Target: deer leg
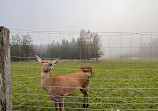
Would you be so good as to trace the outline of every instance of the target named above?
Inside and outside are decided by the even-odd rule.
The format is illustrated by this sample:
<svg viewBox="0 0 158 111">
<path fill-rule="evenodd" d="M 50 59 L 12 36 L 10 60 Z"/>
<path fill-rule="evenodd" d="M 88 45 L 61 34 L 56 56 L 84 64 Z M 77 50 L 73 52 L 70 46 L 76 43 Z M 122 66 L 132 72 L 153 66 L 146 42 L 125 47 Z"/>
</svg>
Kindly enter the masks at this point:
<svg viewBox="0 0 158 111">
<path fill-rule="evenodd" d="M 57 101 L 55 101 L 55 105 L 56 111 L 59 111 L 59 102 Z"/>
<path fill-rule="evenodd" d="M 80 89 L 80 90 L 83 94 L 84 96 L 83 107 L 86 108 L 88 107 L 88 90 L 86 89 Z M 86 100 L 87 98 L 87 102 Z"/>
<path fill-rule="evenodd" d="M 86 90 L 86 95 L 87 101 L 86 100 L 87 103 L 87 107 L 86 105 L 87 109 L 89 106 L 88 101 L 89 97 L 88 99 L 89 96 L 87 88 Z"/>
<path fill-rule="evenodd" d="M 60 98 L 59 104 L 60 110 L 60 111 L 64 111 L 64 98 Z"/>
<path fill-rule="evenodd" d="M 92 74 L 94 78 L 94 72 L 92 70 Z"/>
<path fill-rule="evenodd" d="M 91 75 L 90 77 L 92 77 L 93 76 L 94 78 L 94 74 L 93 71 L 90 71 Z"/>
<path fill-rule="evenodd" d="M 90 77 L 92 77 L 92 72 L 89 73 L 91 74 Z"/>
</svg>

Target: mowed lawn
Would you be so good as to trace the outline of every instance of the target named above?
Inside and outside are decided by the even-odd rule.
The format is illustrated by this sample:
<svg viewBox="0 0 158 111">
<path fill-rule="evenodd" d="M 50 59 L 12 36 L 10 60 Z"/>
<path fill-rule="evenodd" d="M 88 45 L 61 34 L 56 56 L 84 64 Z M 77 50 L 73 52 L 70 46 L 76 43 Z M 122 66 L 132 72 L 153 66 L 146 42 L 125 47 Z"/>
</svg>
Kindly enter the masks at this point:
<svg viewBox="0 0 158 111">
<path fill-rule="evenodd" d="M 90 77 L 89 90 L 89 101 L 90 107 L 84 110 L 82 106 L 83 102 L 83 94 L 79 91 L 65 98 L 65 111 L 75 111 L 92 110 L 96 111 L 97 110 L 115 110 L 120 109 L 128 111 L 129 110 L 138 110 L 136 111 L 143 110 L 158 110 L 158 60 L 154 60 L 148 59 L 144 60 L 142 59 L 140 60 L 114 60 L 92 61 L 83 62 L 79 61 L 59 61 L 57 65 L 55 65 L 51 72 L 52 72 L 52 76 L 70 74 L 70 73 L 79 72 L 78 66 L 82 63 L 82 66 L 94 66 L 94 77 Z M 54 111 L 54 101 L 50 101 L 47 95 L 44 91 L 40 86 L 40 64 L 35 61 L 31 61 L 29 62 L 12 62 L 11 67 L 12 84 L 13 104 L 13 109 L 23 111 Z"/>
</svg>

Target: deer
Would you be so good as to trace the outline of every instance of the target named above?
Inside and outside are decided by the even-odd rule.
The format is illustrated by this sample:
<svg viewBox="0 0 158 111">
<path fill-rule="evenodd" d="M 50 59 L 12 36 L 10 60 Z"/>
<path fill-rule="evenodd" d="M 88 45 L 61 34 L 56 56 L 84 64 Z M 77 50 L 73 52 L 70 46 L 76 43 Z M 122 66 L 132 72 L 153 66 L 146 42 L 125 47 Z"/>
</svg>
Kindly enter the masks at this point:
<svg viewBox="0 0 158 111">
<path fill-rule="evenodd" d="M 81 65 L 80 65 L 78 66 L 80 70 L 86 73 L 86 72 L 90 72 L 92 77 L 92 74 L 94 78 L 94 74 L 93 69 L 95 68 L 91 67 L 81 67 Z"/>
<path fill-rule="evenodd" d="M 88 91 L 89 77 L 90 79 L 89 74 L 88 74 L 84 72 L 78 72 L 66 75 L 51 76 L 51 70 L 56 63 L 57 63 L 59 59 L 49 60 L 42 60 L 38 54 L 36 56 L 37 61 L 41 64 L 41 80 L 40 82 L 41 86 L 45 91 L 48 95 L 49 99 L 55 101 L 55 107 L 56 111 L 64 111 L 64 97 L 68 96 L 74 93 L 79 90 L 83 93 L 84 97 L 83 98 L 83 107 L 86 108 L 89 106 L 88 101 L 88 95 L 89 97 Z"/>
</svg>

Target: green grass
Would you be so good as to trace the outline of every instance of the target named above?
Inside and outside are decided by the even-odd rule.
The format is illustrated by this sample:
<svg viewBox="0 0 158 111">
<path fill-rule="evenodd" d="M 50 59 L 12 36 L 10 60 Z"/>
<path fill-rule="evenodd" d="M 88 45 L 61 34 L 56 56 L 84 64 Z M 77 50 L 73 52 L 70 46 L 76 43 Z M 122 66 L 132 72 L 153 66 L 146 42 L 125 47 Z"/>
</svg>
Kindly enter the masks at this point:
<svg viewBox="0 0 158 111">
<path fill-rule="evenodd" d="M 100 109 L 100 111 L 104 109 L 122 109 L 127 111 L 127 109 L 137 109 L 138 111 L 141 109 L 146 109 L 151 110 L 158 109 L 158 60 L 103 60 L 105 61 L 95 62 L 91 61 L 87 62 L 73 61 L 61 61 L 56 65 L 54 67 L 51 72 L 52 72 L 52 76 L 69 74 L 74 72 L 81 71 L 78 69 L 78 65 L 82 64 L 82 66 L 94 66 L 94 73 L 95 77 L 90 77 L 89 90 L 89 97 L 90 109 L 87 109 L 87 111 L 91 109 L 95 110 Z M 44 91 L 40 86 L 40 64 L 34 61 L 29 62 L 12 62 L 12 68 L 11 73 L 12 78 L 13 106 L 14 110 L 27 111 L 49 111 L 56 110 L 50 107 L 54 107 L 54 101 L 50 101 L 47 96 L 47 95 Z M 80 111 L 83 111 L 82 107 L 83 97 L 82 93 L 79 91 L 69 97 L 65 98 L 65 106 L 67 111 L 75 110 L 75 108 L 81 108 Z"/>
</svg>

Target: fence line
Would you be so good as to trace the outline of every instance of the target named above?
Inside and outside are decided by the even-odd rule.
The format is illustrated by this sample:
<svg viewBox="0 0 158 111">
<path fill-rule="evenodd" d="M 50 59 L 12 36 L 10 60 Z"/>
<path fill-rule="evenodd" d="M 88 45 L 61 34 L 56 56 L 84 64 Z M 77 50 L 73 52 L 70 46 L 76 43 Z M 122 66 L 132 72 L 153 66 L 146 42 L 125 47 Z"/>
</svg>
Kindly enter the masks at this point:
<svg viewBox="0 0 158 111">
<path fill-rule="evenodd" d="M 114 105 L 118 104 L 125 105 L 123 104 L 127 105 L 134 104 L 139 104 L 137 105 L 142 104 L 158 104 L 158 103 L 87 103 L 92 105 L 95 104 L 100 104 L 104 105 L 109 104 L 116 104 Z M 36 100 L 22 99 L 16 99 L 19 101 L 27 101 L 36 102 L 34 101 L 41 102 L 46 102 L 43 100 Z M 71 103 L 78 104 L 84 104 L 81 102 L 58 102 L 61 103 L 66 103 L 73 104 Z M 54 101 L 45 101 L 48 102 L 52 103 Z M 60 97 L 60 96 L 59 95 L 59 97 Z M 87 98 L 87 97 L 86 96 L 86 98 Z M 113 99 L 114 99 L 114 98 L 113 97 Z"/>
<path fill-rule="evenodd" d="M 153 41 L 155 36 L 157 39 L 158 32 L 101 32 L 97 32 L 100 38 L 106 38 L 106 44 L 103 48 L 108 50 L 109 58 L 99 62 L 95 62 L 92 60 L 84 60 L 89 62 L 87 64 L 94 66 L 94 70 L 98 77 L 90 77 L 90 85 L 88 88 L 90 92 L 88 99 L 92 99 L 89 104 L 90 104 L 90 108 L 80 108 L 82 103 L 80 99 L 85 98 L 79 95 L 75 96 L 57 96 L 60 97 L 67 97 L 68 100 L 64 103 L 71 104 L 78 104 L 74 107 L 66 107 L 69 105 L 66 105 L 65 109 L 76 110 L 104 110 L 111 110 L 109 111 L 118 110 L 158 110 L 157 105 L 158 105 L 157 101 L 158 97 L 156 93 L 158 89 L 156 83 L 157 79 L 157 73 L 158 69 L 156 65 L 156 58 L 152 57 L 152 50 L 156 50 L 158 48 L 157 44 L 155 47 L 151 42 L 149 46 L 145 46 L 143 43 L 143 38 L 148 38 L 148 42 Z M 35 108 L 35 110 L 53 109 L 57 107 L 44 107 L 48 103 L 52 103 L 52 101 L 36 97 L 48 97 L 54 95 L 37 94 L 41 85 L 39 85 L 40 81 L 40 72 L 37 77 L 37 72 L 33 70 L 40 70 L 41 67 L 36 66 L 34 61 L 29 62 L 29 60 L 34 60 L 36 57 L 29 56 L 25 57 L 20 55 L 16 56 L 12 55 L 11 58 L 17 58 L 20 60 L 27 59 L 26 63 L 30 63 L 28 65 L 18 62 L 13 62 L 12 69 L 13 70 L 12 79 L 16 81 L 12 85 L 13 89 L 15 90 L 13 94 L 13 99 L 18 102 L 13 105 L 16 109 L 21 108 L 31 110 L 31 108 Z M 43 45 L 44 43 L 43 39 L 49 39 L 45 42 L 50 45 L 50 41 L 56 38 L 60 38 L 59 42 L 61 42 L 61 38 L 67 37 L 69 39 L 75 36 L 80 36 L 80 32 L 74 31 L 38 31 L 30 30 L 12 29 L 12 35 L 18 34 L 22 37 L 21 35 L 26 34 L 37 34 L 37 36 L 30 36 L 35 38 L 39 45 Z M 56 72 L 57 76 L 64 72 L 79 71 L 79 69 L 75 68 L 69 68 L 69 66 L 62 66 L 62 63 L 67 63 L 73 61 L 77 61 L 77 64 L 83 64 L 87 62 L 81 62 L 81 57 L 79 61 L 79 59 L 72 59 L 71 54 L 73 49 L 78 48 L 85 48 L 83 47 L 70 47 L 69 45 L 70 51 L 67 55 L 69 59 L 65 59 L 58 63 L 58 66 L 53 68 Z M 143 58 L 143 54 L 141 52 L 138 56 L 138 58 L 132 60 L 133 55 L 132 50 L 134 49 L 138 50 L 142 48 L 151 50 L 147 50 L 148 54 L 148 58 Z M 119 54 L 119 57 L 116 58 L 117 64 L 111 62 L 116 60 L 112 58 L 113 54 L 116 50 Z M 120 55 L 124 53 L 123 50 L 128 50 L 129 54 L 128 58 L 124 58 Z M 119 42 L 116 46 L 113 43 L 113 37 L 118 38 L 120 37 Z M 125 41 L 123 37 L 129 37 L 130 41 L 126 46 L 123 45 Z M 50 86 L 43 86 L 45 87 L 72 88 L 81 88 L 79 87 L 72 87 Z M 50 52 L 47 51 L 48 57 L 41 57 L 44 59 L 56 59 L 51 57 L 50 56 Z M 135 38 L 139 39 L 140 45 L 135 46 Z M 127 60 L 126 64 L 123 66 L 121 60 Z M 113 64 L 120 67 L 109 66 Z M 99 67 L 104 65 L 108 66 L 103 68 Z M 93 47 L 89 47 L 86 49 L 94 49 Z M 133 63 L 133 61 L 139 61 L 139 63 Z M 128 99 L 132 99 L 134 101 L 129 102 Z M 145 77 L 142 73 L 146 73 Z M 116 102 L 112 100 L 117 99 Z M 125 108 L 127 104 L 129 107 Z M 118 75 L 112 76 L 117 73 Z M 75 78 L 78 79 L 84 79 L 82 78 Z M 146 66 L 142 66 L 146 63 Z M 126 95 L 127 92 L 130 95 Z M 74 97 L 76 100 L 72 100 Z M 46 102 L 43 105 L 42 102 Z M 63 48 L 65 46 L 60 46 Z M 39 81 L 37 84 L 37 79 Z M 44 36 L 41 34 L 45 34 Z M 61 56 L 59 53 L 59 57 Z M 127 74 L 125 73 L 130 72 Z"/>
<path fill-rule="evenodd" d="M 158 69 L 93 69 L 97 71 L 100 70 L 98 71 L 105 70 L 118 70 L 122 71 L 120 70 L 125 71 L 130 70 L 139 71 L 150 70 L 148 71 L 153 70 L 154 71 L 158 70 Z M 13 66 L 13 68 L 20 68 L 25 67 L 32 68 L 36 68 L 40 69 L 40 67 L 36 67 L 26 66 Z M 70 70 L 80 70 L 78 69 L 74 69 L 60 68 L 54 68 L 52 69 L 57 69 Z"/>
<path fill-rule="evenodd" d="M 85 98 L 94 99 L 149 99 L 150 98 L 157 99 L 158 97 L 87 97 Z M 44 96 L 48 97 L 49 95 L 39 94 L 35 94 L 21 93 L 14 93 L 17 95 L 23 95 L 36 96 Z M 75 96 L 60 96 L 58 97 L 62 97 L 75 98 L 83 98 L 85 97 Z M 26 100 L 28 99 L 23 99 Z M 50 96 L 51 96 L 52 95 L 50 95 Z M 17 98 L 17 100 L 18 100 L 18 99 Z M 52 100 L 52 102 L 53 102 L 53 101 Z"/>
<path fill-rule="evenodd" d="M 131 80 L 129 81 L 138 80 L 138 81 L 141 80 L 150 80 L 148 81 L 153 80 L 158 80 L 158 79 L 147 78 L 139 79 L 124 79 L 110 78 L 90 78 L 91 82 L 93 80 L 123 80 L 127 81 Z M 33 78 L 40 78 L 42 76 L 30 76 L 26 75 L 28 76 L 24 75 L 15 75 L 17 76 L 12 76 L 12 78 L 17 77 L 15 78 L 20 77 Z M 75 78 L 78 79 L 84 79 L 82 78 Z M 61 78 L 59 77 L 53 77 L 56 78 Z"/>
<path fill-rule="evenodd" d="M 133 89 L 131 90 L 139 89 L 143 90 L 150 89 L 156 89 L 157 91 L 158 88 L 88 88 L 89 89 L 99 89 L 97 90 L 104 89 L 112 89 L 110 90 L 115 89 L 121 89 L 119 90 L 126 89 Z M 56 88 L 67 88 L 74 89 L 75 88 L 86 89 L 86 88 L 78 87 L 69 87 L 55 86 L 43 86 L 41 87 L 51 88 L 51 87 Z M 40 87 L 42 86 L 40 85 L 29 85 L 17 84 L 17 85 L 21 86 L 34 87 Z M 14 86 L 16 86 L 15 84 Z"/>
<path fill-rule="evenodd" d="M 102 109 L 103 111 L 106 110 L 111 110 L 109 111 L 117 110 L 115 111 L 120 110 L 133 110 L 131 111 L 145 110 L 149 111 L 152 110 L 150 111 L 157 110 L 158 110 L 158 109 Z M 57 107 L 45 107 L 37 106 L 23 105 L 14 105 L 17 106 L 28 107 L 37 108 L 48 109 L 52 109 Z M 65 109 L 69 109 L 78 110 L 82 109 L 83 110 L 92 110 L 96 111 L 97 110 L 101 110 L 99 109 L 85 108 L 77 108 L 65 107 Z"/>
<path fill-rule="evenodd" d="M 49 30 L 51 31 L 45 31 L 31 30 L 17 29 L 11 29 L 11 33 L 41 33 L 56 34 L 78 34 L 81 32 L 77 31 L 55 31 Z M 131 35 L 137 35 L 144 34 L 145 35 L 158 34 L 158 32 L 108 32 L 104 31 L 106 32 L 94 32 L 96 33 L 109 34 L 109 35 L 114 34 Z"/>
</svg>

